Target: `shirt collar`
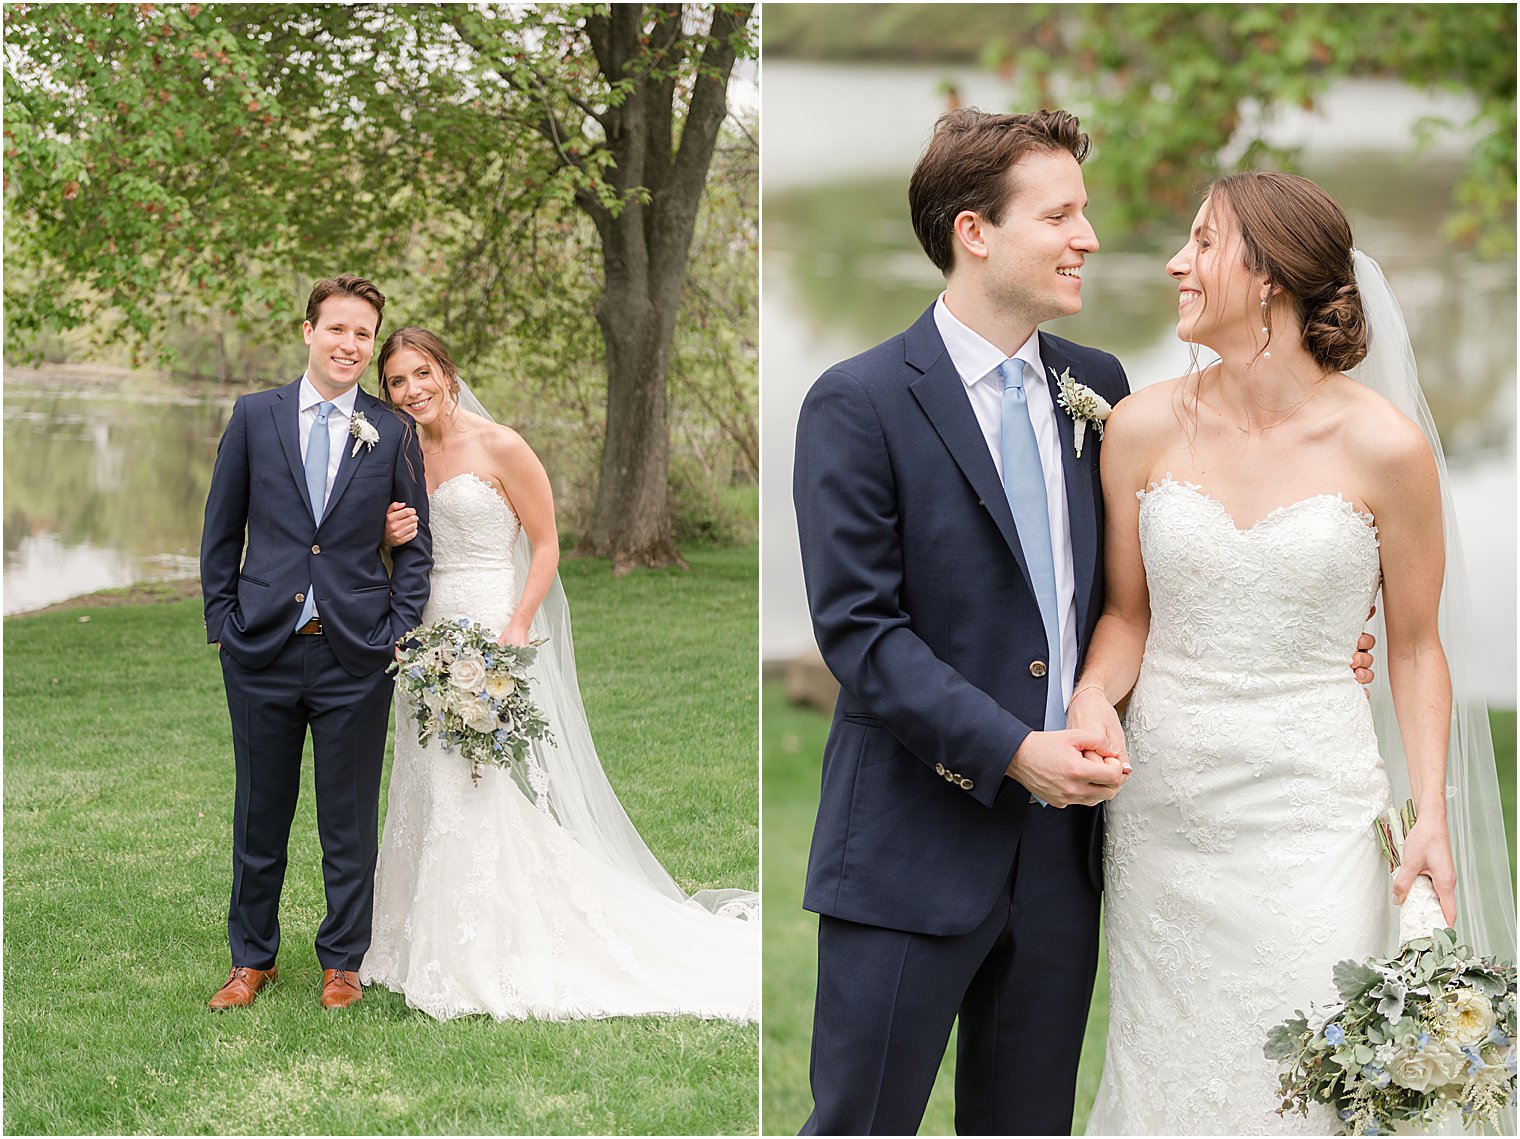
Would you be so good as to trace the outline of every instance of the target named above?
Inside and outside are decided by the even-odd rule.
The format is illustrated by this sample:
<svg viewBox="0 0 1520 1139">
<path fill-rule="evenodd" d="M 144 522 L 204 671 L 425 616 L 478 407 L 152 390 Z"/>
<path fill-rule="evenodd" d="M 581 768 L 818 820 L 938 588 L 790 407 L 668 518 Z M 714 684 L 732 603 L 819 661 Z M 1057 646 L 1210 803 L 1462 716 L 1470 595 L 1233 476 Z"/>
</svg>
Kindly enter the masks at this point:
<svg viewBox="0 0 1520 1139">
<path fill-rule="evenodd" d="M 934 319 L 952 362 L 967 389 L 995 374 L 997 370 L 1006 359 L 1001 350 L 966 325 L 951 313 L 945 301 L 945 294 L 941 293 L 934 306 Z M 1037 328 L 1012 356 L 1024 361 L 1027 367 L 1026 376 L 1043 377 Z M 1001 390 L 1001 379 L 997 378 L 996 385 Z"/>
<path fill-rule="evenodd" d="M 299 405 L 301 412 L 312 409 L 325 398 L 314 387 L 304 372 L 300 378 Z M 356 384 L 332 401 L 336 410 L 346 418 L 352 418 L 354 412 L 359 386 Z"/>
</svg>

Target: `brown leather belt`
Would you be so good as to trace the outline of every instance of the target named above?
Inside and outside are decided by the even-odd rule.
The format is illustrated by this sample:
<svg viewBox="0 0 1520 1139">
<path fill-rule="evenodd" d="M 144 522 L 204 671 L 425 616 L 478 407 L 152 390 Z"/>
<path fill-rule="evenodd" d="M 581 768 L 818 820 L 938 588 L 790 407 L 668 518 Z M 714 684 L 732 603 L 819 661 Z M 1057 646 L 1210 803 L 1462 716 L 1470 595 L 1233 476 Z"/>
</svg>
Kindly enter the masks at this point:
<svg viewBox="0 0 1520 1139">
<path fill-rule="evenodd" d="M 323 628 L 320 619 L 314 616 L 305 624 L 296 630 L 296 635 L 319 635 L 323 633 Z"/>
</svg>

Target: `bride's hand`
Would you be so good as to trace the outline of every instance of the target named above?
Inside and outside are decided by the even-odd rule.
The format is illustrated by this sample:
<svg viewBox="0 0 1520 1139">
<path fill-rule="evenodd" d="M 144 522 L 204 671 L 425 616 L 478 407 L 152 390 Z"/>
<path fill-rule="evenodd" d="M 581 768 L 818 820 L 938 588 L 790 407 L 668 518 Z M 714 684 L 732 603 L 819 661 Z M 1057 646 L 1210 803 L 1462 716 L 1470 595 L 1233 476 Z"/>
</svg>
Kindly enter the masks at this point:
<svg viewBox="0 0 1520 1139">
<path fill-rule="evenodd" d="M 528 626 L 519 626 L 516 622 L 509 624 L 498 639 L 498 644 L 505 646 L 510 645 L 520 647 L 524 647 L 530 644 L 530 631 Z"/>
<path fill-rule="evenodd" d="M 1454 926 L 1456 918 L 1455 891 L 1456 875 L 1444 818 L 1438 822 L 1433 818 L 1421 815 L 1405 839 L 1401 854 L 1402 862 L 1393 879 L 1393 895 L 1396 902 L 1402 905 L 1416 877 L 1422 873 L 1430 878 L 1448 926 Z"/>
<path fill-rule="evenodd" d="M 385 533 L 382 542 L 382 549 L 388 550 L 411 541 L 416 536 L 418 525 L 416 509 L 399 502 L 392 502 L 389 507 L 386 517 Z"/>
<path fill-rule="evenodd" d="M 1127 775 L 1130 767 L 1123 730 L 1117 713 L 1101 689 L 1091 686 L 1078 688 L 1067 711 L 1067 728 L 1098 732 L 1103 735 L 1109 753 L 1116 758 Z"/>
</svg>

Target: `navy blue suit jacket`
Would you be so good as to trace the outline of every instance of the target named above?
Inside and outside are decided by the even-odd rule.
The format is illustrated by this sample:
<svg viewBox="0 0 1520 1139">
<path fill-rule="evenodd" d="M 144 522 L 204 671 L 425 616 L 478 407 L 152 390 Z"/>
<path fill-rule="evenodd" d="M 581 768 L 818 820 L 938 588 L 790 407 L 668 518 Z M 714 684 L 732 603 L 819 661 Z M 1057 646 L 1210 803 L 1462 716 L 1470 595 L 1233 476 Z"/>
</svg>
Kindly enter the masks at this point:
<svg viewBox="0 0 1520 1139">
<path fill-rule="evenodd" d="M 841 690 L 824 755 L 820 806 L 809 861 L 804 907 L 843 920 L 936 935 L 964 934 L 986 918 L 1008 879 L 1024 813 L 1030 806 L 1028 792 L 1006 776 L 1007 765 L 1027 734 L 1042 727 L 1048 677 L 1033 676 L 1030 664 L 1049 660 L 1045 633 L 1008 502 L 964 386 L 934 323 L 932 305 L 909 330 L 823 374 L 804 400 L 798 428 L 793 491 L 807 592 L 817 643 Z M 1074 567 L 1079 650 L 1084 650 L 1101 606 L 1102 501 L 1096 432 L 1089 429 L 1081 458 L 1074 456 L 1072 419 L 1058 408 Z M 1127 378 L 1115 357 L 1041 332 L 1039 346 L 1049 385 L 1062 369 L 1115 403 L 1128 392 Z"/>
<path fill-rule="evenodd" d="M 308 584 L 315 587 L 317 610 L 336 659 L 348 672 L 359 677 L 385 667 L 393 658 L 395 642 L 418 625 L 428 596 L 432 556 L 423 461 L 415 430 L 387 405 L 360 390 L 354 404 L 381 436 L 372 448 L 347 438 L 320 524 L 314 519 L 308 497 L 299 439 L 299 381 L 280 388 L 239 397 L 220 443 L 206 507 L 201 544 L 201 572 L 207 637 L 249 669 L 266 668 L 293 632 Z M 388 504 L 401 500 L 418 510 L 417 538 L 393 550 L 393 570 L 388 574 L 380 554 Z"/>
</svg>

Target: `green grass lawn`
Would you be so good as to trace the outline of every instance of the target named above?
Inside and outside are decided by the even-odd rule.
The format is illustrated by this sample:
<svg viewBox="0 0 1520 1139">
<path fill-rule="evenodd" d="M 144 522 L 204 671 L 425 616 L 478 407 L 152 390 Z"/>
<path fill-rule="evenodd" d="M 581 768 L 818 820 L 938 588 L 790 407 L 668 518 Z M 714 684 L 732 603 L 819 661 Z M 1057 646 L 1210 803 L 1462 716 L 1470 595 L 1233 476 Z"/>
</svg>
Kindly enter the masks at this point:
<svg viewBox="0 0 1520 1139">
<path fill-rule="evenodd" d="M 757 1115 L 758 1028 L 682 1018 L 498 1024 L 480 1016 L 441 1024 L 406 1008 L 402 997 L 373 988 L 353 1010 L 331 1014 L 318 1006 L 320 972 L 311 943 L 324 908 L 309 761 L 292 840 L 283 904 L 280 980 L 250 1009 L 214 1015 L 205 1002 L 225 978 L 233 778 L 230 732 L 215 650 L 204 644 L 198 601 L 48 613 L 5 621 L 4 938 L 4 1125 L 6 1133 L 620 1133 L 669 1134 L 754 1133 Z M 757 545 L 687 553 L 693 572 L 641 571 L 615 581 L 601 560 L 568 561 L 562 571 L 574 616 L 580 678 L 593 732 L 610 779 L 647 842 L 683 887 L 757 886 L 756 687 Z"/>
<path fill-rule="evenodd" d="M 762 765 L 765 818 L 763 909 L 765 913 L 764 1024 L 762 1121 L 764 1134 L 794 1134 L 809 1114 L 808 1062 L 816 968 L 816 917 L 800 908 L 808 848 L 816 810 L 820 757 L 829 722 L 823 715 L 789 706 L 780 684 L 767 684 L 763 691 Z M 1089 1112 L 1101 1073 L 1107 1024 L 1108 975 L 1101 961 L 1081 1058 L 1074 1123 L 1078 1130 Z M 1492 712 L 1491 719 L 1514 870 L 1516 713 Z M 953 1037 L 920 1128 L 920 1134 L 953 1135 Z"/>
</svg>

